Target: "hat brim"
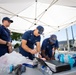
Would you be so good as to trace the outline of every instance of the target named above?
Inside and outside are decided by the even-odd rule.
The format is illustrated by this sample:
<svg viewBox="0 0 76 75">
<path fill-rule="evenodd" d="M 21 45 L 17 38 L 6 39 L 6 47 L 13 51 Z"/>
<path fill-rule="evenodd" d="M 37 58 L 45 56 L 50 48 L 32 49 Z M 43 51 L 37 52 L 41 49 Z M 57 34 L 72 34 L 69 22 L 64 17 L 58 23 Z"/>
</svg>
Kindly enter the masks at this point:
<svg viewBox="0 0 76 75">
<path fill-rule="evenodd" d="M 49 42 L 56 43 L 56 40 L 48 39 L 51 41 Z"/>
<path fill-rule="evenodd" d="M 37 33 L 42 34 L 44 32 L 39 32 Z"/>
<path fill-rule="evenodd" d="M 13 20 L 9 20 L 10 23 L 13 23 Z"/>
</svg>

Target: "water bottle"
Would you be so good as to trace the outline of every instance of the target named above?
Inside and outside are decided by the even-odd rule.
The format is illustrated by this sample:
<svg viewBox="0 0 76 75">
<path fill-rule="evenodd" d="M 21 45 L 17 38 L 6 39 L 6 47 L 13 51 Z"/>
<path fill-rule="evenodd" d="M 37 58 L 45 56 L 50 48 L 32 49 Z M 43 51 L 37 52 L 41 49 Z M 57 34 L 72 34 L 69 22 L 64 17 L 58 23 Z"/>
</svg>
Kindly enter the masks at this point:
<svg viewBox="0 0 76 75">
<path fill-rule="evenodd" d="M 45 73 L 45 66 L 41 66 L 40 69 L 43 74 L 43 75 L 47 75 Z"/>
<path fill-rule="evenodd" d="M 60 57 L 60 62 L 64 63 L 64 55 L 62 53 Z"/>
<path fill-rule="evenodd" d="M 73 54 L 72 58 L 75 60 L 75 62 L 73 66 L 75 67 L 76 66 L 76 54 Z"/>
<path fill-rule="evenodd" d="M 48 75 L 52 75 L 52 72 L 49 67 L 45 67 L 45 71 L 46 73 L 44 74 Z"/>
<path fill-rule="evenodd" d="M 74 55 L 72 56 L 76 58 L 76 54 L 72 54 Z"/>
<path fill-rule="evenodd" d="M 41 64 L 42 63 L 38 63 L 38 68 L 43 74 L 44 75 L 52 75 L 52 72 L 49 67 L 46 66 Z"/>
<path fill-rule="evenodd" d="M 48 68 L 50 67 L 45 66 L 41 66 L 41 70 L 43 74 L 44 75 L 52 75 L 52 71 Z"/>
<path fill-rule="evenodd" d="M 14 69 L 14 65 L 12 64 L 8 66 L 7 67 L 7 73 L 12 73 L 12 72 Z"/>
<path fill-rule="evenodd" d="M 68 55 L 68 58 L 71 69 L 72 68 L 74 63 L 75 63 L 75 61 L 72 57 L 71 59 L 71 56 Z"/>
<path fill-rule="evenodd" d="M 38 68 L 43 74 L 44 75 L 45 70 L 44 72 L 44 66 L 39 63 L 38 64 Z"/>
<path fill-rule="evenodd" d="M 55 51 L 55 60 L 59 61 L 59 57 L 58 59 L 59 56 L 59 53 L 57 49 Z"/>
<path fill-rule="evenodd" d="M 0 68 L 1 68 L 1 72 L 10 73 L 13 71 L 13 65 L 5 65 L 3 64 Z"/>
<path fill-rule="evenodd" d="M 64 62 L 67 63 L 69 62 L 68 57 L 68 55 L 65 55 L 64 58 Z"/>
</svg>

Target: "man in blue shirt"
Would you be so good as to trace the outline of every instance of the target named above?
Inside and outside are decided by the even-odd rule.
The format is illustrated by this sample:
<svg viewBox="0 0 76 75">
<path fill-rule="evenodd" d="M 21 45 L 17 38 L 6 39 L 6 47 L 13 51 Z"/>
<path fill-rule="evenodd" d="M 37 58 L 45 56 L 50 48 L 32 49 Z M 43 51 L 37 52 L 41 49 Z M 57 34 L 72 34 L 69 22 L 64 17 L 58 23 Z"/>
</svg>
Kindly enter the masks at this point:
<svg viewBox="0 0 76 75">
<path fill-rule="evenodd" d="M 34 54 L 37 54 L 35 53 L 40 52 L 40 39 L 41 39 L 40 35 L 43 33 L 44 29 L 42 26 L 38 26 L 35 30 L 30 30 L 25 32 L 22 37 L 22 40 L 20 48 L 20 52 L 23 56 L 28 57 L 29 57 L 29 59 L 33 60 L 34 56 Z M 36 49 L 34 49 L 34 45 L 36 45 Z"/>
<path fill-rule="evenodd" d="M 12 19 L 11 21 L 10 18 L 6 17 L 5 16 L 2 20 L 2 25 L 0 25 L 0 56 L 4 55 L 6 53 L 10 53 L 12 50 L 11 40 L 10 35 L 10 31 L 6 28 L 9 27 L 11 23 L 13 23 Z"/>
<path fill-rule="evenodd" d="M 43 41 L 41 49 L 41 53 L 42 57 L 46 59 L 46 60 L 50 60 L 54 57 L 54 53 L 57 48 L 59 47 L 58 43 L 57 36 L 53 34 L 53 35 L 50 36 L 50 38 L 47 38 Z"/>
</svg>

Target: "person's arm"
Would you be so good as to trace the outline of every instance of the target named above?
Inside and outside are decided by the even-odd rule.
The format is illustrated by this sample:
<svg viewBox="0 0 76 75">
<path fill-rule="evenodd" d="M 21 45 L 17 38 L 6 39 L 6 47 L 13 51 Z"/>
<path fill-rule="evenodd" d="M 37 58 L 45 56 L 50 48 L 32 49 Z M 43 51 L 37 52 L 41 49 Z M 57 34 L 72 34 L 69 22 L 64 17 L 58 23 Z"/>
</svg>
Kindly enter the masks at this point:
<svg viewBox="0 0 76 75">
<path fill-rule="evenodd" d="M 41 54 L 43 57 L 44 58 L 47 60 L 50 60 L 50 58 L 45 54 L 46 50 L 47 42 L 48 41 L 44 40 L 41 47 Z"/>
<path fill-rule="evenodd" d="M 59 44 L 57 39 L 56 42 L 52 50 L 52 58 L 50 58 L 54 60 L 55 58 L 55 50 L 59 48 Z"/>
<path fill-rule="evenodd" d="M 34 54 L 38 52 L 35 50 L 33 50 L 27 46 L 27 40 L 22 39 L 22 41 L 21 45 L 24 50 L 32 54 Z"/>
<path fill-rule="evenodd" d="M 12 46 L 11 42 L 4 40 L 3 41 L 0 37 L 0 44 L 6 45 L 8 48 L 9 53 L 13 52 L 12 51 Z M 2 28 L 0 26 L 0 36 L 2 36 L 2 32 L 3 34 L 2 29 Z"/>
<path fill-rule="evenodd" d="M 36 49 L 39 54 L 40 52 L 40 43 L 41 37 L 39 35 L 36 40 Z"/>
<path fill-rule="evenodd" d="M 41 53 L 43 57 L 47 60 L 51 60 L 50 59 L 49 57 L 45 55 L 45 50 L 41 50 Z"/>
<path fill-rule="evenodd" d="M 40 52 L 40 42 L 36 42 L 36 49 L 39 54 Z"/>
<path fill-rule="evenodd" d="M 52 56 L 56 55 L 55 54 L 55 49 L 56 51 L 59 47 L 59 46 L 58 39 L 54 45 L 53 49 L 52 50 Z"/>
<path fill-rule="evenodd" d="M 3 44 L 9 46 L 11 42 L 4 40 L 0 38 L 0 44 Z M 0 27 L 0 36 L 1 36 L 2 36 L 3 32 L 2 27 Z"/>
<path fill-rule="evenodd" d="M 1 39 L 0 40 L 0 44 L 4 44 L 4 45 L 8 42 Z"/>
<path fill-rule="evenodd" d="M 37 57 L 42 58 L 41 54 L 40 51 L 41 53 L 40 48 L 41 50 L 40 46 L 40 42 L 36 42 L 36 47 L 37 53 Z"/>
<path fill-rule="evenodd" d="M 2 27 L 0 25 L 0 44 L 5 44 L 3 45 L 7 44 L 7 41 L 1 39 L 1 37 L 3 33 Z"/>
<path fill-rule="evenodd" d="M 8 45 L 8 50 L 10 54 L 12 51 L 12 43 L 9 47 Z"/>
<path fill-rule="evenodd" d="M 1 39 L 0 40 L 0 44 L 3 44 L 9 47 L 8 48 L 9 53 L 13 52 L 12 51 L 12 46 L 11 42 L 5 41 Z"/>
<path fill-rule="evenodd" d="M 11 45 L 11 42 L 5 41 L 1 39 L 0 40 L 0 44 L 3 44 L 9 46 Z"/>
</svg>

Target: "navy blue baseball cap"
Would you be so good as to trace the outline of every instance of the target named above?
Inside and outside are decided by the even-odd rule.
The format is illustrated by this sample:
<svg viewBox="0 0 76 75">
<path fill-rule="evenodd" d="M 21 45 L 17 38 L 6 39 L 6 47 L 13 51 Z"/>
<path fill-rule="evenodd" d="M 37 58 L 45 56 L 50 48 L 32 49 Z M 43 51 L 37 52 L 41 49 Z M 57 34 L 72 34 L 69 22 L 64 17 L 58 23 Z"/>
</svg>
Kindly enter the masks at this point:
<svg viewBox="0 0 76 75">
<path fill-rule="evenodd" d="M 57 37 L 57 36 L 53 34 L 54 35 L 51 35 L 49 39 L 51 41 L 49 42 L 56 43 Z"/>
<path fill-rule="evenodd" d="M 42 34 L 44 30 L 44 28 L 43 27 L 39 25 L 38 27 L 37 25 L 37 28 L 39 32 L 37 33 Z"/>
<path fill-rule="evenodd" d="M 2 23 L 5 19 L 6 20 L 11 23 L 13 23 L 13 20 L 9 19 L 11 18 L 5 17 L 2 19 Z"/>
</svg>

